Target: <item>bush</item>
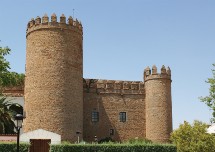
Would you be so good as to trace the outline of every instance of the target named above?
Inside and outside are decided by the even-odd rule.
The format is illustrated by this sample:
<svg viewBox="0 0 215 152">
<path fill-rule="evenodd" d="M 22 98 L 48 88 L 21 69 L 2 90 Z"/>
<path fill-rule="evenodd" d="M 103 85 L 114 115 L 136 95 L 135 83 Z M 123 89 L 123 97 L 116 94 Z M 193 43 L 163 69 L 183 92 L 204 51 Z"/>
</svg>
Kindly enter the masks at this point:
<svg viewBox="0 0 215 152">
<path fill-rule="evenodd" d="M 136 138 L 135 139 L 131 139 L 126 142 L 126 143 L 131 144 L 148 144 L 152 143 L 152 141 L 148 139 Z"/>
<path fill-rule="evenodd" d="M 184 124 L 181 124 L 178 129 L 174 131 L 171 135 L 171 139 L 176 146 L 178 151 L 179 152 L 215 152 L 215 136 L 212 135 L 207 133 L 206 132 L 207 125 L 203 123 L 198 121 L 194 121 L 194 122 L 192 125 L 187 122 L 184 122 Z"/>
<path fill-rule="evenodd" d="M 146 144 L 107 144 L 94 144 L 80 145 L 69 144 L 65 145 L 51 145 L 51 152 L 175 152 L 177 151 L 175 146 L 173 145 L 164 145 Z"/>
<path fill-rule="evenodd" d="M 17 149 L 16 145 L 17 147 L 16 143 L 0 143 L 0 152 L 16 152 L 16 147 Z M 28 150 L 30 146 L 30 144 L 27 144 L 21 143 L 19 148 L 20 152 L 28 152 Z"/>
<path fill-rule="evenodd" d="M 105 137 L 107 138 L 104 138 L 98 141 L 100 142 L 98 142 L 99 144 L 104 143 L 110 143 L 115 141 L 110 137 Z"/>
</svg>

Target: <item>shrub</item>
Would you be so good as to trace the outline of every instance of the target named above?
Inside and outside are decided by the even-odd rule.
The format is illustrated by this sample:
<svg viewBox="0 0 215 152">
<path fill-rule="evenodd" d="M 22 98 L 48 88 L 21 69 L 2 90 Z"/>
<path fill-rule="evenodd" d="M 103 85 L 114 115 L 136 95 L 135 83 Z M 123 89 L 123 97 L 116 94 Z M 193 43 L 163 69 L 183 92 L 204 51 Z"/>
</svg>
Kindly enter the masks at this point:
<svg viewBox="0 0 215 152">
<path fill-rule="evenodd" d="M 97 143 L 101 143 L 99 144 L 104 143 L 114 142 L 114 141 L 111 137 L 108 137 L 104 138 L 98 141 L 100 142 Z"/>
<path fill-rule="evenodd" d="M 0 143 L 0 152 L 16 152 L 16 147 L 17 149 L 16 145 L 17 147 L 16 143 Z M 20 152 L 28 152 L 28 150 L 30 146 L 31 145 L 27 144 L 21 143 L 19 148 Z"/>
<path fill-rule="evenodd" d="M 194 121 L 194 122 L 192 125 L 187 122 L 184 122 L 184 124 L 181 124 L 178 129 L 174 131 L 171 135 L 171 139 L 176 146 L 178 151 L 179 152 L 215 152 L 215 136 L 212 135 L 207 133 L 206 132 L 207 125 L 203 123 L 198 121 Z"/>
<path fill-rule="evenodd" d="M 71 145 L 66 144 L 68 145 L 51 145 L 51 152 L 176 152 L 176 147 L 173 145 L 166 145 L 144 144 L 95 144 L 79 145 L 69 144 Z"/>
<path fill-rule="evenodd" d="M 134 138 L 136 139 L 131 139 L 126 142 L 126 143 L 131 144 L 150 144 L 153 142 L 151 140 L 144 138 Z"/>
</svg>

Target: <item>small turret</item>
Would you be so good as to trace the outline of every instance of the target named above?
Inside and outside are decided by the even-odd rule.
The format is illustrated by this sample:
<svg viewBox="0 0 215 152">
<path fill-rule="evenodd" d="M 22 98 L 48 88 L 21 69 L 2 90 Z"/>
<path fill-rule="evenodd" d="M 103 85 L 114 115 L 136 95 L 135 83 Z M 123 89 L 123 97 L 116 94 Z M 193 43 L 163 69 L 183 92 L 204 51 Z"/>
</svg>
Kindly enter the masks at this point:
<svg viewBox="0 0 215 152">
<path fill-rule="evenodd" d="M 80 29 L 82 30 L 83 26 L 82 28 L 82 23 L 80 21 L 79 28 Z"/>
<path fill-rule="evenodd" d="M 51 22 L 56 23 L 57 21 L 57 17 L 55 13 L 53 13 L 51 17 Z"/>
<path fill-rule="evenodd" d="M 172 113 L 171 108 L 172 110 L 171 91 L 171 72 L 169 66 L 166 70 L 165 66 L 162 66 L 160 73 L 157 72 L 157 67 L 154 65 L 152 68 L 152 75 L 150 71 L 151 71 L 149 67 L 148 67 L 144 70 L 145 94 L 146 94 L 145 99 L 146 121 L 146 138 L 151 140 L 154 142 L 162 142 L 164 143 L 169 142 L 170 134 L 172 131 Z"/>
<path fill-rule="evenodd" d="M 42 18 L 42 23 L 48 23 L 49 22 L 49 18 L 46 13 Z"/>
<path fill-rule="evenodd" d="M 35 21 L 33 17 L 30 22 L 30 26 L 31 28 L 34 24 L 35 26 Z"/>
<path fill-rule="evenodd" d="M 157 68 L 154 64 L 152 68 L 152 72 L 153 76 L 155 74 L 157 74 Z"/>
<path fill-rule="evenodd" d="M 70 15 L 68 19 L 68 24 L 72 26 L 73 26 L 73 19 Z"/>
<path fill-rule="evenodd" d="M 171 76 L 171 70 L 169 66 L 167 68 L 167 74 Z"/>
<path fill-rule="evenodd" d="M 60 18 L 60 23 L 66 24 L 66 18 L 63 13 Z"/>
<path fill-rule="evenodd" d="M 149 65 L 144 71 L 144 78 L 150 75 L 151 75 L 151 68 L 150 70 Z"/>
<path fill-rule="evenodd" d="M 38 15 L 37 18 L 35 20 L 35 24 L 37 25 L 41 24 L 41 19 Z"/>
<path fill-rule="evenodd" d="M 163 65 L 161 69 L 161 74 L 166 74 L 166 69 L 164 65 Z"/>
</svg>

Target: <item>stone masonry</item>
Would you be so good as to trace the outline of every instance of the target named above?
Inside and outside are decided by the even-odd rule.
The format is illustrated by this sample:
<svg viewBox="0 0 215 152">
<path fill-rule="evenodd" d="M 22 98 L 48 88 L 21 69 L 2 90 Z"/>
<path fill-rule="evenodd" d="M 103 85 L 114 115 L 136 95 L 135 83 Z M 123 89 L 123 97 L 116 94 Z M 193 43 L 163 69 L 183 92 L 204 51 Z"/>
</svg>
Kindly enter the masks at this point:
<svg viewBox="0 0 215 152">
<path fill-rule="evenodd" d="M 146 138 L 156 142 L 168 142 L 172 128 L 171 78 L 171 70 L 163 66 L 160 73 L 157 71 L 157 67 L 153 65 L 152 70 L 148 67 L 144 70 L 144 81 L 123 81 L 109 80 L 83 79 L 83 32 L 81 23 L 69 16 L 67 23 L 64 15 L 60 16 L 60 21 L 57 21 L 57 16 L 53 14 L 50 21 L 47 15 L 33 19 L 28 23 L 26 37 L 27 41 L 26 56 L 26 72 L 24 93 L 25 103 L 24 107 L 26 118 L 24 121 L 24 132 L 32 131 L 38 129 L 42 129 L 60 134 L 63 141 L 67 140 L 73 142 L 77 141 L 78 136 L 85 141 L 94 141 L 95 136 L 100 140 L 109 137 L 117 141 L 122 141 L 134 138 Z M 6 93 L 11 93 L 8 89 Z M 77 134 L 78 131 L 82 134 Z"/>
<path fill-rule="evenodd" d="M 24 132 L 32 131 L 41 128 L 45 130 L 60 134 L 62 139 L 73 141 L 77 139 L 76 131 L 83 132 L 83 60 L 82 39 L 83 41 L 82 26 L 79 21 L 75 21 L 70 17 L 67 24 L 64 14 L 60 18 L 60 22 L 57 22 L 57 18 L 55 14 L 52 14 L 50 23 L 47 14 L 41 18 L 32 19 L 28 24 L 26 36 L 27 41 L 26 56 L 25 101 L 25 108 L 26 118 L 24 122 Z"/>
<path fill-rule="evenodd" d="M 111 137 L 113 139 L 117 141 L 122 141 L 137 138 L 135 137 L 144 138 L 145 136 L 145 116 L 144 112 L 145 107 L 143 82 L 120 81 L 106 80 L 93 80 L 93 83 L 89 83 L 93 79 L 88 79 L 84 85 L 84 140 L 88 141 L 92 141 L 95 135 L 100 139 L 107 137 Z M 99 112 L 99 122 L 92 122 L 91 113 L 94 111 Z M 119 115 L 120 112 L 126 112 L 126 122 L 120 122 Z M 114 131 L 114 135 L 110 135 L 110 131 L 112 128 Z"/>
<path fill-rule="evenodd" d="M 145 86 L 145 103 L 146 125 L 146 138 L 153 140 L 151 141 L 161 142 L 165 142 L 169 140 L 170 134 L 172 130 L 172 112 L 171 91 L 171 72 L 169 68 L 166 69 L 164 66 L 161 68 L 161 74 L 157 74 L 157 67 L 153 65 L 152 71 L 148 68 L 146 68 L 144 72 Z"/>
</svg>

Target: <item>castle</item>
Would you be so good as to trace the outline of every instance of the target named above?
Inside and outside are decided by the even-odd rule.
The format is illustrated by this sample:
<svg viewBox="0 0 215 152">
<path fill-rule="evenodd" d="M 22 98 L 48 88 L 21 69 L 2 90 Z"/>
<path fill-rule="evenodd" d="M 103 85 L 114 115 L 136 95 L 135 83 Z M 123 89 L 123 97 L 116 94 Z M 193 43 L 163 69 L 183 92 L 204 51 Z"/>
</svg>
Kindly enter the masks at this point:
<svg viewBox="0 0 215 152">
<path fill-rule="evenodd" d="M 26 118 L 24 121 L 24 133 L 38 129 L 42 129 L 56 133 L 61 135 L 62 141 L 77 141 L 78 136 L 85 141 L 94 141 L 94 137 L 97 136 L 98 140 L 109 137 L 117 141 L 122 141 L 134 138 L 146 138 L 156 142 L 168 142 L 172 128 L 171 78 L 171 71 L 169 67 L 162 66 L 161 71 L 157 71 L 157 67 L 153 66 L 151 70 L 148 66 L 144 71 L 143 81 L 123 81 L 109 80 L 83 79 L 83 31 L 82 24 L 76 19 L 69 17 L 66 23 L 66 18 L 63 14 L 58 22 L 57 17 L 54 13 L 50 21 L 47 15 L 33 19 L 27 25 L 26 37 L 27 41 L 26 52 L 26 66 L 24 94 L 25 103 L 24 108 Z"/>
</svg>

